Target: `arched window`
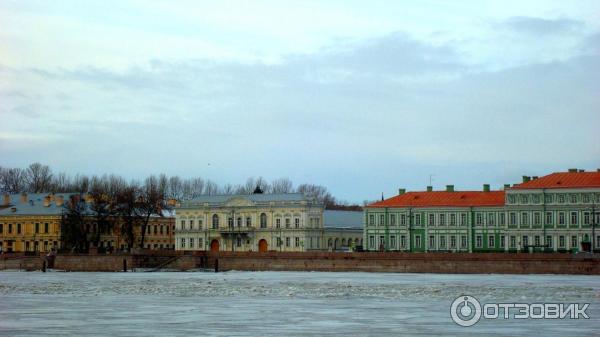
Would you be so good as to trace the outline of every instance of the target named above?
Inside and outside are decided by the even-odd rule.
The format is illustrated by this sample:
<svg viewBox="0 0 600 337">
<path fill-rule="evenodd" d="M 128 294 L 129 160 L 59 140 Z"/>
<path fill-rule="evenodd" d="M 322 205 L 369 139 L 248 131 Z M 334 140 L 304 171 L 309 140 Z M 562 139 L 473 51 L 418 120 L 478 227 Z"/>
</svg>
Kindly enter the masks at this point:
<svg viewBox="0 0 600 337">
<path fill-rule="evenodd" d="M 343 237 L 342 242 L 342 246 L 345 246 L 346 245 L 346 241 Z"/>
<path fill-rule="evenodd" d="M 260 216 L 260 227 L 263 228 L 267 228 L 267 217 L 265 213 L 262 213 Z"/>
<path fill-rule="evenodd" d="M 329 238 L 328 241 L 328 247 L 332 247 L 333 245 L 333 243 L 332 238 Z"/>
<path fill-rule="evenodd" d="M 232 217 L 228 217 L 228 226 L 229 228 L 233 228 L 234 226 L 234 222 Z"/>
<path fill-rule="evenodd" d="M 242 225 L 242 219 L 243 218 L 239 217 L 237 219 L 237 227 L 241 227 Z"/>
<path fill-rule="evenodd" d="M 217 214 L 214 214 L 212 218 L 212 228 L 214 229 L 218 229 L 219 225 L 219 218 Z"/>
</svg>

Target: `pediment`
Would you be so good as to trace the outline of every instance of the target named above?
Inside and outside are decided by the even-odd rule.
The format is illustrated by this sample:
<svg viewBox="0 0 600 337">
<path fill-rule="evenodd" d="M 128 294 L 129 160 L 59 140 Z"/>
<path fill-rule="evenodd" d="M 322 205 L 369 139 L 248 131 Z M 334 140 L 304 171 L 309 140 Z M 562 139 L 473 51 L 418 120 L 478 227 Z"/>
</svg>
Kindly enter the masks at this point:
<svg viewBox="0 0 600 337">
<path fill-rule="evenodd" d="M 226 201 L 224 205 L 227 206 L 239 207 L 242 206 L 252 206 L 256 205 L 250 200 L 242 197 L 235 197 Z"/>
</svg>

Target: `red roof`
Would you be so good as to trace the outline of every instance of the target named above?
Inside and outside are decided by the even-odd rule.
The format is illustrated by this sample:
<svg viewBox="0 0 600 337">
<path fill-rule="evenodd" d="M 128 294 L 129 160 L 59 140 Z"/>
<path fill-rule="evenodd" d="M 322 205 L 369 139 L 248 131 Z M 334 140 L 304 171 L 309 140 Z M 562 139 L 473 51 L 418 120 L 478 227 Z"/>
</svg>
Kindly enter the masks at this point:
<svg viewBox="0 0 600 337">
<path fill-rule="evenodd" d="M 560 172 L 544 176 L 534 180 L 513 186 L 512 189 L 530 189 L 553 188 L 600 188 L 600 172 Z"/>
<path fill-rule="evenodd" d="M 452 192 L 440 191 L 433 191 L 431 192 L 409 192 L 378 202 L 369 205 L 366 207 L 375 207 L 379 208 L 388 207 L 460 207 L 483 206 L 503 206 L 505 203 L 505 191 L 492 191 L 488 192 L 478 191 L 456 191 Z"/>
</svg>

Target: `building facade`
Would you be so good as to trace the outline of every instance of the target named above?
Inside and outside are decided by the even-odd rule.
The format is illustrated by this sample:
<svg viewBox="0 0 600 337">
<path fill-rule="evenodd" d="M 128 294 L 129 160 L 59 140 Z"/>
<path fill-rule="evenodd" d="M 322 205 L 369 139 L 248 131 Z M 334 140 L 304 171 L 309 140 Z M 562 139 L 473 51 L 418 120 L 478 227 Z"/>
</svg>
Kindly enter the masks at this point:
<svg viewBox="0 0 600 337">
<path fill-rule="evenodd" d="M 29 193 L 19 194 L 3 194 L 0 206 L 0 248 L 2 252 L 8 253 L 13 252 L 17 253 L 30 252 L 45 253 L 63 248 L 61 240 L 61 223 L 63 215 L 66 211 L 66 204 L 72 196 L 80 196 L 80 193 Z M 144 248 L 149 249 L 174 249 L 174 217 L 170 215 L 164 217 L 152 216 L 147 227 Z M 114 224 L 113 228 L 107 232 L 101 233 L 98 248 L 103 251 L 129 250 L 121 230 L 122 220 L 117 217 L 112 219 Z M 87 218 L 84 225 L 89 234 L 95 230 L 94 217 L 90 214 Z M 141 225 L 134 228 L 137 247 L 141 242 Z M 88 204 L 93 201 L 85 194 L 83 198 Z"/>
<path fill-rule="evenodd" d="M 345 251 L 354 250 L 363 244 L 363 228 L 362 223 L 363 213 L 361 211 L 324 210 L 324 233 L 323 242 L 325 243 L 324 247 L 328 250 L 333 251 Z"/>
<path fill-rule="evenodd" d="M 507 185 L 500 191 L 491 191 L 488 184 L 480 191 L 454 191 L 454 186 L 448 185 L 445 191 L 433 191 L 430 186 L 425 192 L 407 192 L 401 189 L 399 195 L 367 206 L 364 211 L 364 231 L 365 249 L 370 250 L 425 252 L 437 251 L 444 252 L 481 252 L 552 251 L 561 252 L 587 250 L 600 247 L 600 235 L 593 224 L 600 222 L 600 172 L 587 172 L 572 169 L 567 172 L 554 173 L 543 177 L 523 177 L 523 183 L 511 187 Z"/>
<path fill-rule="evenodd" d="M 284 194 L 269 194 L 256 193 L 249 195 L 226 195 L 204 196 L 188 201 L 184 201 L 176 208 L 175 243 L 175 250 L 249 251 L 305 251 L 323 249 L 323 205 L 314 199 L 298 193 Z"/>
</svg>

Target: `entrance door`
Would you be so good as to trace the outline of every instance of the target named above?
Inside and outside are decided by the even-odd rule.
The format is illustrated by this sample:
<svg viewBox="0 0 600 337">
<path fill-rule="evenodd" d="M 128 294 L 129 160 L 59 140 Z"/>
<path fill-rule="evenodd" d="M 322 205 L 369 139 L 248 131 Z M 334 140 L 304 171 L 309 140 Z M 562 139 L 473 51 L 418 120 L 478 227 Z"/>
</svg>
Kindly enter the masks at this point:
<svg viewBox="0 0 600 337">
<path fill-rule="evenodd" d="M 217 239 L 213 239 L 211 242 L 210 248 L 212 252 L 218 252 L 219 250 L 219 241 Z"/>
<path fill-rule="evenodd" d="M 258 249 L 259 247 L 259 252 L 267 252 L 268 250 L 268 244 L 266 240 L 265 239 L 261 239 L 259 242 Z"/>
</svg>

